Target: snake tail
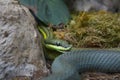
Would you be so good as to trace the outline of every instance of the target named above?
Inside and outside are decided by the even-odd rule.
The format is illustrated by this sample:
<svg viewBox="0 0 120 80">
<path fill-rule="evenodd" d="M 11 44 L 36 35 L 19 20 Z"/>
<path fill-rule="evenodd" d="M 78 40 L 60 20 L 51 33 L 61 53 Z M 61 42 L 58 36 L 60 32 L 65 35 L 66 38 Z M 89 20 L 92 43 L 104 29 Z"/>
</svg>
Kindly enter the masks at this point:
<svg viewBox="0 0 120 80">
<path fill-rule="evenodd" d="M 82 80 L 81 73 L 88 72 L 97 72 L 112 73 L 116 73 L 120 72 L 120 51 L 110 50 L 94 50 L 90 49 L 92 50 L 72 50 L 68 52 L 66 52 L 55 59 L 52 65 L 52 74 L 51 74 L 47 77 L 42 79 L 45 80 Z"/>
</svg>

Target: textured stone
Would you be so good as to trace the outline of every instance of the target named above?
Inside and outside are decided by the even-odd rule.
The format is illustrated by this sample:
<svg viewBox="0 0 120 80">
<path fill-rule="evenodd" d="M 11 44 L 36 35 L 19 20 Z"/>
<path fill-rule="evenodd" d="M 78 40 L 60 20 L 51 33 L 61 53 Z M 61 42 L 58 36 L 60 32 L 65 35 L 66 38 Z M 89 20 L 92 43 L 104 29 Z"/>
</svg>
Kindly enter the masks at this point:
<svg viewBox="0 0 120 80">
<path fill-rule="evenodd" d="M 0 80 L 2 79 L 7 80 L 11 79 L 11 77 L 16 76 L 33 76 L 34 72 L 39 71 L 43 74 L 46 74 L 48 71 L 46 67 L 44 57 L 42 48 L 40 40 L 40 35 L 36 27 L 36 23 L 33 17 L 30 13 L 28 9 L 21 5 L 19 5 L 18 1 L 14 0 L 0 0 Z M 42 77 L 40 74 L 39 78 Z"/>
<path fill-rule="evenodd" d="M 105 10 L 113 12 L 120 12 L 120 4 L 119 6 L 120 0 L 64 0 L 67 4 L 71 10 L 84 11 L 91 11 L 95 10 L 96 11 L 101 10 Z"/>
</svg>

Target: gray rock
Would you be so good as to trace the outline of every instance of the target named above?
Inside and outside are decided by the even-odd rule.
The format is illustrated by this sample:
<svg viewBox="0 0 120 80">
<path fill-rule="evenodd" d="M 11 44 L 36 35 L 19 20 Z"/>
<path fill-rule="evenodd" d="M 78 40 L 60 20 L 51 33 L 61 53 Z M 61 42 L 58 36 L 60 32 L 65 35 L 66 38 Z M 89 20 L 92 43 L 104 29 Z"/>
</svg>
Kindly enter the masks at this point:
<svg viewBox="0 0 120 80">
<path fill-rule="evenodd" d="M 120 7 L 119 3 L 120 5 L 120 0 L 64 0 L 68 5 L 70 9 L 80 11 L 89 11 L 93 10 L 97 11 L 100 10 L 104 10 L 114 12 L 120 12 Z"/>
<path fill-rule="evenodd" d="M 48 73 L 48 69 L 46 67 L 43 52 L 43 48 L 42 50 L 40 35 L 36 27 L 36 23 L 33 17 L 30 13 L 28 9 L 21 5 L 19 5 L 18 1 L 14 0 L 0 0 L 0 79 L 7 80 L 11 79 L 14 76 L 33 76 L 34 72 L 39 71 L 44 74 Z M 40 77 L 42 77 L 41 74 Z"/>
</svg>

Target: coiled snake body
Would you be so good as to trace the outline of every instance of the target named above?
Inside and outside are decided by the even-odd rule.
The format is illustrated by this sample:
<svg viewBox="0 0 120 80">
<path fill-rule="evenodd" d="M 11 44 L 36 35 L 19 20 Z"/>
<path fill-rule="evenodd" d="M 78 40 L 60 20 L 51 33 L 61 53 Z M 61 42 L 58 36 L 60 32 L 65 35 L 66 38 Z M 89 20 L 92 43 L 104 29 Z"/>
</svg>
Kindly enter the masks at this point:
<svg viewBox="0 0 120 80">
<path fill-rule="evenodd" d="M 108 73 L 113 73 L 120 72 L 120 51 L 110 50 L 73 50 L 69 52 L 67 52 L 61 55 L 55 59 L 52 65 L 52 74 L 49 76 L 43 79 L 44 80 L 82 80 L 80 75 L 79 76 L 79 72 L 81 75 L 81 73 L 91 71 L 103 72 Z"/>
</svg>

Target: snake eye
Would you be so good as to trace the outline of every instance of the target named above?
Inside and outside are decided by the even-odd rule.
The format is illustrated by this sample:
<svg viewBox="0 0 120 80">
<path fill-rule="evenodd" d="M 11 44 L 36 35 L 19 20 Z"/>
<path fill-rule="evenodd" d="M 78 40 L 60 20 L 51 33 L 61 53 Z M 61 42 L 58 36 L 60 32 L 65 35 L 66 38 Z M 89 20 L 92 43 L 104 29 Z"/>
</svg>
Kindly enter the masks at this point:
<svg viewBox="0 0 120 80">
<path fill-rule="evenodd" d="M 57 46 L 61 46 L 60 42 L 56 42 L 56 44 Z"/>
</svg>

